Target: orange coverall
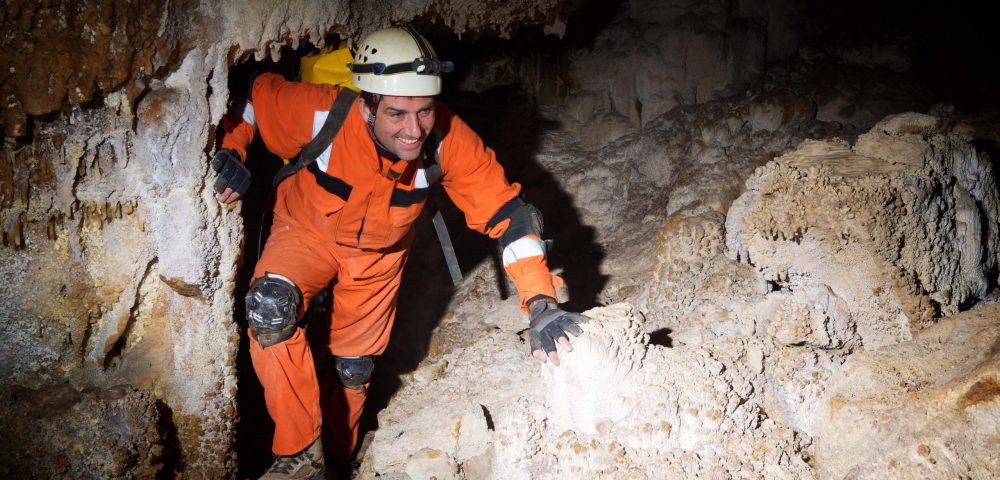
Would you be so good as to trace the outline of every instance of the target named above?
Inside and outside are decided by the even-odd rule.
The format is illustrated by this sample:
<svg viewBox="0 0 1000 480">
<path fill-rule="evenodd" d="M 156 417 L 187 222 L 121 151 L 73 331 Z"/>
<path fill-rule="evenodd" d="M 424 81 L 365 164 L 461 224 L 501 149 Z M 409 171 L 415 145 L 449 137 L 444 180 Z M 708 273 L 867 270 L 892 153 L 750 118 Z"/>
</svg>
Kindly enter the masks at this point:
<svg viewBox="0 0 1000 480">
<path fill-rule="evenodd" d="M 386 348 L 393 323 L 401 275 L 413 237 L 413 225 L 426 200 L 427 186 L 422 160 L 393 162 L 379 155 L 356 102 L 331 145 L 310 167 L 283 181 L 277 189 L 272 230 L 254 273 L 255 279 L 269 273 L 285 276 L 301 289 L 305 304 L 335 277 L 329 343 L 329 353 L 339 356 L 380 355 Z M 292 338 L 264 349 L 250 336 L 252 363 L 264 388 L 266 405 L 276 427 L 271 450 L 278 455 L 293 455 L 308 446 L 319 436 L 325 413 L 324 446 L 340 460 L 346 460 L 354 449 L 366 391 L 330 386 L 323 407 L 312 355 L 303 331 L 298 327 Z M 253 83 L 251 99 L 241 119 L 226 118 L 222 148 L 237 150 L 243 160 L 256 128 L 269 150 L 283 158 L 294 158 L 321 128 L 339 88 L 328 85 L 289 82 L 274 74 L 261 74 Z M 445 134 L 439 148 L 442 184 L 452 201 L 464 212 L 468 227 L 497 239 L 507 230 L 509 219 L 490 227 L 486 224 L 501 207 L 520 193 L 520 185 L 508 183 L 495 155 L 463 121 L 439 103 L 435 109 L 435 128 Z M 562 280 L 549 273 L 540 239 L 532 235 L 513 242 L 504 253 L 505 268 L 516 285 L 522 302 L 541 293 L 553 297 Z"/>
</svg>

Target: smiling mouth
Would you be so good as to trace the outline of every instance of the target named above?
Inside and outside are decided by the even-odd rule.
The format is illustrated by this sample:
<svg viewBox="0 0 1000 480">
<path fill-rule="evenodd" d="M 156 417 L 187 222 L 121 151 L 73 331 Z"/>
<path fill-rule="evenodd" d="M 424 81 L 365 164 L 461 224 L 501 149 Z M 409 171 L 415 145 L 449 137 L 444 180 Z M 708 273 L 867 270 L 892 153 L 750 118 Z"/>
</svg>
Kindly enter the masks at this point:
<svg viewBox="0 0 1000 480">
<path fill-rule="evenodd" d="M 418 139 L 407 139 L 399 137 L 396 139 L 405 145 L 409 146 L 418 144 L 421 141 Z"/>
</svg>

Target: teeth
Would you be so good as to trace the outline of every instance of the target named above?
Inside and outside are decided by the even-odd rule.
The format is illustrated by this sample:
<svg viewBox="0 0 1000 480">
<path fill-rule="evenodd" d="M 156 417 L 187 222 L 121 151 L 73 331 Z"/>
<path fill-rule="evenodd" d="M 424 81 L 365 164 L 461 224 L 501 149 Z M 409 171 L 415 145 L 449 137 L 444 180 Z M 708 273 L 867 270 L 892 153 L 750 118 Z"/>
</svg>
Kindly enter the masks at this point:
<svg viewBox="0 0 1000 480">
<path fill-rule="evenodd" d="M 410 139 L 396 138 L 400 141 L 405 144 L 410 145 L 414 144 L 418 142 L 418 139 Z"/>
</svg>

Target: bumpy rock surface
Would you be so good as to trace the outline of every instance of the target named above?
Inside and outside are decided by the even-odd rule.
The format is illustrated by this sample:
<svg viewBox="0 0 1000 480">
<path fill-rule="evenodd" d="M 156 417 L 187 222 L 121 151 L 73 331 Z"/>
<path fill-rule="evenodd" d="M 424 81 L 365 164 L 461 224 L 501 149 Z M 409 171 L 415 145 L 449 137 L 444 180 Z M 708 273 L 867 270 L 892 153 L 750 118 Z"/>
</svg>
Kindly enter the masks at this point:
<svg viewBox="0 0 1000 480">
<path fill-rule="evenodd" d="M 174 439 L 167 438 L 168 432 L 161 431 L 162 410 L 151 395 L 128 386 L 119 386 L 104 390 L 88 389 L 79 391 L 69 385 L 57 385 L 35 390 L 20 388 L 5 388 L 0 391 L 0 476 L 7 478 L 156 478 L 161 470 L 165 443 Z"/>
<path fill-rule="evenodd" d="M 211 113 L 207 100 L 212 86 L 205 79 L 215 77 L 216 100 L 225 88 L 211 72 L 224 64 L 205 64 L 203 53 L 193 49 L 176 69 L 133 105 L 123 90 L 105 96 L 102 109 L 75 109 L 70 116 L 36 124 L 32 143 L 18 146 L 9 141 L 6 150 L 11 182 L 4 185 L 16 192 L 0 213 L 8 225 L 0 291 L 8 300 L 4 313 L 2 385 L 37 388 L 68 382 L 80 388 L 91 385 L 101 388 L 124 384 L 144 390 L 168 406 L 178 440 L 171 446 L 188 471 L 207 476 L 223 475 L 235 467 L 232 445 L 236 415 L 234 358 L 237 330 L 231 318 L 233 303 L 231 292 L 240 241 L 237 217 L 224 211 L 205 186 L 208 170 L 203 147 L 210 142 L 205 124 Z M 220 60 L 217 49 L 210 57 Z"/>
<path fill-rule="evenodd" d="M 1000 437 L 1000 305 L 992 304 L 948 318 L 917 334 L 912 342 L 854 355 L 830 381 L 824 404 L 817 414 L 825 420 L 815 434 L 816 464 L 821 478 L 959 478 L 982 479 L 996 478 L 1000 463 L 997 442 Z"/>
<path fill-rule="evenodd" d="M 562 367 L 542 366 L 527 358 L 516 334 L 499 330 L 484 335 L 470 347 L 448 354 L 414 372 L 411 384 L 395 398 L 392 409 L 379 417 L 382 425 L 366 457 L 362 473 L 396 477 L 404 472 L 416 478 L 430 478 L 425 448 L 466 472 L 478 472 L 474 478 L 662 478 L 663 474 L 687 476 L 696 472 L 713 475 L 746 475 L 761 479 L 767 471 L 798 479 L 809 470 L 796 453 L 802 448 L 794 433 L 762 417 L 760 405 L 764 346 L 759 342 L 723 341 L 712 349 L 700 347 L 673 349 L 650 345 L 634 308 L 625 303 L 587 312 L 593 317 L 573 351 L 564 354 Z M 768 435 L 784 454 L 763 455 L 752 451 Z M 724 456 L 719 452 L 740 450 L 744 456 Z M 492 365 L 484 377 L 480 365 Z"/>
<path fill-rule="evenodd" d="M 514 300 L 495 299 L 496 277 L 480 266 L 458 290 L 433 339 L 408 353 L 422 360 L 384 414 L 365 460 L 365 473 L 391 478 L 633 478 L 988 477 L 1000 468 L 991 448 L 996 437 L 995 309 L 954 315 L 978 303 L 997 282 L 997 192 L 989 163 L 943 118 L 910 114 L 891 117 L 853 141 L 887 113 L 928 108 L 918 87 L 903 81 L 912 62 L 906 44 L 805 47 L 791 63 L 764 65 L 796 53 L 795 1 L 744 2 L 631 1 L 598 20 L 608 28 L 566 50 L 480 63 L 465 85 L 479 91 L 509 80 L 533 95 L 526 110 L 482 109 L 523 148 L 501 160 L 545 211 L 552 233 L 577 250 L 552 254 L 583 303 L 613 305 L 591 311 L 595 319 L 559 369 L 532 363 L 521 338 L 524 321 Z M 242 239 L 240 219 L 213 199 L 208 163 L 216 125 L 227 107 L 229 67 L 250 57 L 278 59 L 282 46 L 320 45 L 337 34 L 354 36 L 413 18 L 459 34 L 508 36 L 532 22 L 552 36 L 574 35 L 565 22 L 576 2 L 429 0 L 398 2 L 256 1 L 244 2 L 9 2 L 1 13 L 0 119 L 7 134 L 0 159 L 0 401 L 1 477 L 224 478 L 233 475 L 236 407 L 234 284 Z M 451 292 L 421 293 L 420 311 L 433 315 Z M 836 136 L 847 139 L 812 142 L 753 172 L 806 139 Z M 955 109 L 939 103 L 935 114 L 955 117 Z M 996 141 L 996 122 L 980 121 Z"/>
<path fill-rule="evenodd" d="M 515 57 L 502 50 L 489 60 L 475 65 L 473 74 L 464 79 L 461 89 L 483 90 L 502 82 L 521 84 L 541 103 L 566 108 L 565 115 L 560 117 L 561 128 L 578 138 L 582 146 L 589 149 L 599 148 L 620 137 L 647 127 L 652 120 L 678 106 L 696 104 L 727 97 L 744 90 L 763 75 L 767 61 L 790 56 L 799 45 L 799 35 L 793 22 L 795 2 L 776 0 L 761 2 L 753 8 L 735 2 L 678 0 L 674 1 L 631 1 L 617 9 L 611 4 L 585 5 L 600 22 L 608 22 L 595 36 L 588 31 L 585 42 L 573 36 L 575 24 L 568 24 L 570 45 L 552 52 L 530 47 Z"/>
<path fill-rule="evenodd" d="M 852 148 L 843 141 L 809 142 L 760 169 L 747 182 L 747 191 L 734 203 L 726 222 L 727 240 L 732 257 L 754 265 L 773 286 L 793 291 L 792 296 L 812 295 L 817 289 L 829 291 L 824 310 L 829 320 L 817 324 L 834 343 L 850 342 L 850 330 L 856 329 L 859 341 L 870 348 L 910 339 L 912 332 L 984 296 L 993 280 L 986 276 L 994 271 L 1000 246 L 996 221 L 1000 216 L 1000 202 L 990 162 L 958 134 L 950 134 L 942 119 L 920 114 L 902 114 L 883 119 Z M 757 328 L 785 329 L 781 324 Z"/>
<path fill-rule="evenodd" d="M 617 295 L 631 295 L 642 308 L 622 303 L 589 311 L 592 320 L 559 367 L 536 364 L 527 355 L 514 301 L 498 302 L 483 313 L 482 282 L 461 291 L 454 311 L 439 328 L 440 343 L 416 371 L 404 377 L 404 386 L 382 414 L 361 473 L 390 478 L 835 478 L 853 474 L 863 478 L 945 478 L 954 474 L 985 479 L 1000 466 L 1000 458 L 985 451 L 996 427 L 995 334 L 983 334 L 1000 322 L 995 305 L 939 320 L 986 296 L 997 257 L 997 189 L 989 161 L 939 118 L 914 113 L 887 117 L 851 147 L 844 141 L 810 141 L 758 169 L 726 215 L 705 205 L 688 204 L 668 216 L 647 218 L 639 229 L 655 233 L 643 259 L 646 283 L 638 287 L 618 286 Z M 909 275 L 922 288 L 915 292 L 889 282 Z M 911 321 L 906 307 L 922 303 L 932 310 Z M 922 423 L 928 417 L 944 429 L 937 433 Z M 883 449 L 877 446 L 886 435 L 898 441 Z M 878 198 L 899 200 L 895 210 Z M 882 414 L 901 409 L 901 417 Z M 886 278 L 885 271 L 905 273 Z"/>
<path fill-rule="evenodd" d="M 9 136 L 21 136 L 27 133 L 27 115 L 42 115 L 61 108 L 65 102 L 74 105 L 84 104 L 121 88 L 133 99 L 142 92 L 145 80 L 167 64 L 180 48 L 176 27 L 170 23 L 183 17 L 180 13 L 192 7 L 192 2 L 173 2 L 153 1 L 140 4 L 124 1 L 101 2 L 71 1 L 49 2 L 9 2 L 0 17 L 6 33 L 0 41 L 0 96 L 4 102 L 0 110 L 0 121 Z"/>
</svg>

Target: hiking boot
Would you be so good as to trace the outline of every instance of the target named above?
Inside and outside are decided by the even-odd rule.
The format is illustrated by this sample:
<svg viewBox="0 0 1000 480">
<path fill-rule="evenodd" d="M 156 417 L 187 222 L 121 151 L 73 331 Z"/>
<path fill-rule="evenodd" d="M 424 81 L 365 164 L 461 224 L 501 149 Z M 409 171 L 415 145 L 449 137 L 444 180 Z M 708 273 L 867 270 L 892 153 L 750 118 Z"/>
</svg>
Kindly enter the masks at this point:
<svg viewBox="0 0 1000 480">
<path fill-rule="evenodd" d="M 267 472 L 259 478 L 263 480 L 323 480 L 325 476 L 325 468 L 322 443 L 319 438 L 300 453 L 290 456 L 275 456 L 274 462 Z"/>
</svg>

